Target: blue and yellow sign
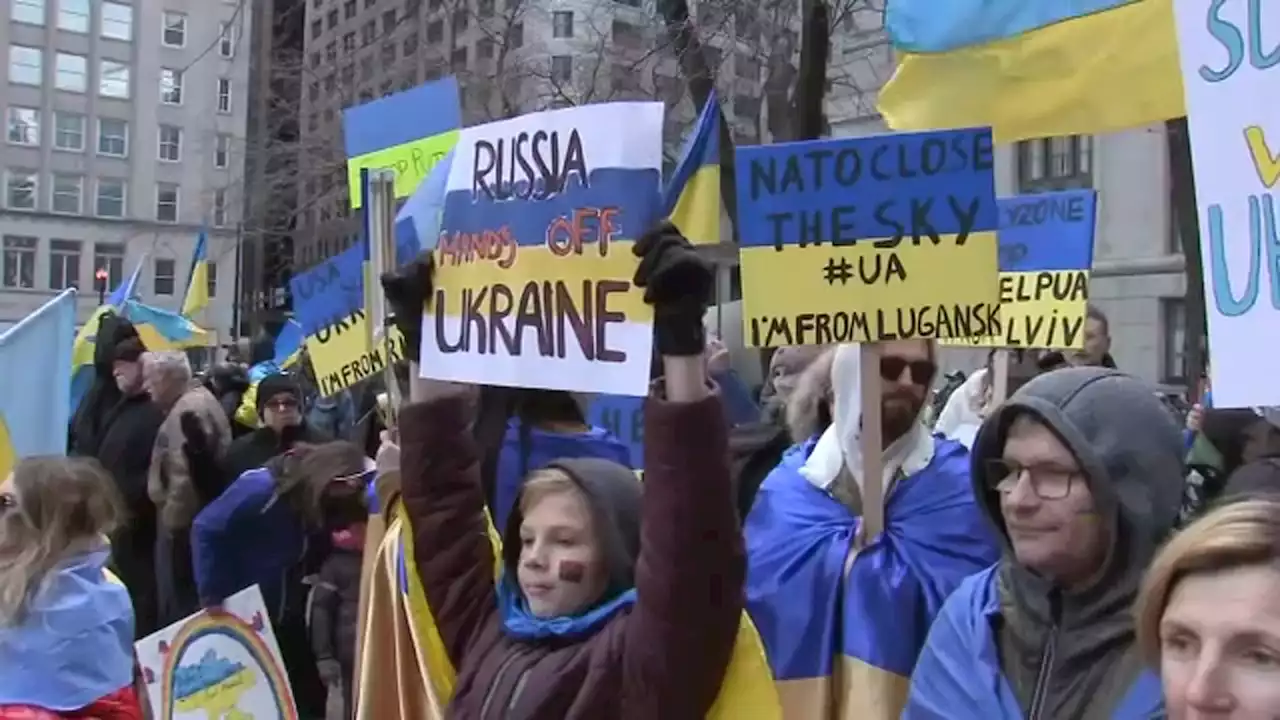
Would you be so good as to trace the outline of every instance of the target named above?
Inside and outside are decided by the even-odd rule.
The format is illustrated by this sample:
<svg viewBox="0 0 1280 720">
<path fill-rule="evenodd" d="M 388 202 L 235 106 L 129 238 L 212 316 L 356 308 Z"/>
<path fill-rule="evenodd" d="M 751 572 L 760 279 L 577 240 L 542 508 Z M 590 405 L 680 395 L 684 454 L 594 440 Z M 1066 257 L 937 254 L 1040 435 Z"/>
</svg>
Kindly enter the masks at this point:
<svg viewBox="0 0 1280 720">
<path fill-rule="evenodd" d="M 1069 350 L 1083 348 L 1090 268 L 1092 264 L 1096 217 L 1096 193 L 1091 189 L 1013 197 L 1000 200 L 1000 312 L 997 324 L 987 336 L 953 341 L 947 344 L 972 346 Z"/>
<path fill-rule="evenodd" d="M 759 347 L 990 335 L 998 310 L 997 208 L 993 168 L 994 148 L 988 128 L 800 142 L 738 149 L 736 173 L 740 222 L 744 336 L 748 345 Z"/>
</svg>

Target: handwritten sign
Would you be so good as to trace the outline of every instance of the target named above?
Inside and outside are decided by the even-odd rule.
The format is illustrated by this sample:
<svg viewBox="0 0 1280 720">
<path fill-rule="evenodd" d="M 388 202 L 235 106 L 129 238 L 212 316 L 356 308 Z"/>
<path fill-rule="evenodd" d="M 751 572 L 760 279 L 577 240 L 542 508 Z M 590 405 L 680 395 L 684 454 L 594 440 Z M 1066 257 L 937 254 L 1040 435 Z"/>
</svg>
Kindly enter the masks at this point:
<svg viewBox="0 0 1280 720">
<path fill-rule="evenodd" d="M 1096 193 L 1089 189 L 1000 199 L 999 257 L 1000 261 L 1000 313 L 992 334 L 987 337 L 943 341 L 947 344 L 991 347 L 1058 349 L 1083 349 L 1090 271 L 1092 262 L 1095 225 Z"/>
<path fill-rule="evenodd" d="M 992 137 L 988 128 L 813 141 L 741 148 L 737 160 L 745 340 L 749 346 L 764 347 L 990 335 L 998 317 L 997 208 L 994 189 Z"/>
<path fill-rule="evenodd" d="M 1278 16 L 1274 4 L 1243 0 L 1174 0 L 1185 89 L 1200 230 L 1214 405 L 1221 408 L 1280 405 L 1280 373 L 1274 372 L 1272 359 L 1280 347 L 1280 252 L 1276 184 L 1280 179 L 1280 107 L 1272 99 L 1280 74 L 1276 61 L 1274 30 Z"/>
<path fill-rule="evenodd" d="M 202 611 L 138 641 L 135 650 L 154 716 L 179 720 L 205 720 L 209 718 L 296 718 L 297 714 L 288 680 L 273 629 L 259 589 L 255 585 L 226 599 L 220 612 Z"/>
<path fill-rule="evenodd" d="M 632 468 L 643 469 L 644 456 L 643 449 L 644 435 L 643 412 L 644 399 L 640 397 L 608 395 L 598 395 L 593 398 L 588 410 L 588 422 L 593 426 L 606 429 L 629 448 Z"/>
<path fill-rule="evenodd" d="M 663 106 L 659 103 L 610 103 L 542 112 L 462 130 L 450 170 L 439 241 L 435 249 L 437 288 L 423 327 L 421 372 L 434 378 L 489 384 L 644 396 L 649 382 L 652 313 L 632 281 L 637 262 L 631 246 L 658 216 Z"/>
<path fill-rule="evenodd" d="M 351 208 L 361 208 L 360 173 L 362 169 L 392 169 L 395 173 L 395 197 L 400 198 L 410 196 L 431 170 L 457 142 L 459 128 L 462 124 L 457 81 L 452 75 L 367 103 L 351 106 L 343 111 L 343 127 Z"/>
<path fill-rule="evenodd" d="M 329 397 L 384 370 L 388 361 L 386 345 L 382 343 L 371 351 L 368 347 L 367 314 L 361 309 L 337 322 L 323 328 L 307 338 L 306 345 L 321 397 Z M 391 328 L 390 360 L 393 364 L 404 359 L 404 340 L 399 331 Z"/>
</svg>

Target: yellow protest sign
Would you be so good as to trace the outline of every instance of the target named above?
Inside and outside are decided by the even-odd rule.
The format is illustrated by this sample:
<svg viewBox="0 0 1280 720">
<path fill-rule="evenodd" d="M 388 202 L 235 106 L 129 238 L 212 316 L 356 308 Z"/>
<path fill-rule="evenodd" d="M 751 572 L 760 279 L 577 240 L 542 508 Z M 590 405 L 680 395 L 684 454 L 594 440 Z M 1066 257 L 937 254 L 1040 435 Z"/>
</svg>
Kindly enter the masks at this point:
<svg viewBox="0 0 1280 720">
<path fill-rule="evenodd" d="M 1071 271 L 1012 272 L 1000 274 L 1000 309 L 992 335 L 985 337 L 943 341 L 947 345 L 984 347 L 1054 349 L 1061 350 L 1082 349 L 1088 297 L 1088 271 Z"/>
<path fill-rule="evenodd" d="M 885 341 L 897 339 L 986 336 L 990 334 L 999 309 L 997 234 L 998 216 L 994 187 L 992 138 L 986 128 L 836 139 L 739 148 L 736 173 L 739 198 L 744 336 L 748 345 L 758 347 Z"/>
<path fill-rule="evenodd" d="M 348 159 L 347 168 L 351 207 L 355 209 L 361 208 L 360 195 L 360 173 L 362 169 L 390 169 L 395 171 L 395 198 L 410 196 L 430 171 L 457 143 L 458 130 L 451 130 L 443 133 L 393 146 Z"/>
<path fill-rule="evenodd" d="M 306 346 L 321 396 L 328 397 L 384 370 L 387 364 L 386 344 L 371 351 L 368 348 L 367 316 L 362 309 L 342 320 L 323 327 L 306 339 Z M 390 331 L 391 349 L 391 362 L 397 362 L 404 358 L 404 338 L 394 327 Z"/>
</svg>

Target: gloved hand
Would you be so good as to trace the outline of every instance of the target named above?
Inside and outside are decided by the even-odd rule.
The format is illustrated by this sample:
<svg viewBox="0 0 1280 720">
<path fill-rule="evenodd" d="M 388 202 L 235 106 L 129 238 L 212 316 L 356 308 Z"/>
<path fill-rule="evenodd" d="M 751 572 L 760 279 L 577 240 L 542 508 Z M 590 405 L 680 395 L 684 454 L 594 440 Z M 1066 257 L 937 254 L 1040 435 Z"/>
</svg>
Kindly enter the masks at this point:
<svg viewBox="0 0 1280 720">
<path fill-rule="evenodd" d="M 180 415 L 179 421 L 184 440 L 182 449 L 187 461 L 192 483 L 202 506 L 216 499 L 223 489 L 222 484 L 223 479 L 217 450 L 196 413 L 187 410 Z"/>
<path fill-rule="evenodd" d="M 393 272 L 382 274 L 381 281 L 391 316 L 389 320 L 404 336 L 406 357 L 413 362 L 418 362 L 420 358 L 422 315 L 427 303 L 431 299 L 434 279 L 434 255 L 429 251 L 423 251 L 413 262 Z"/>
<path fill-rule="evenodd" d="M 706 333 L 703 323 L 704 314 L 711 302 L 714 285 L 714 271 L 710 263 L 698 255 L 689 241 L 668 221 L 640 237 L 632 250 L 641 260 L 634 276 L 634 284 L 645 289 L 644 300 L 654 309 L 654 342 L 659 355 L 687 357 L 703 355 Z"/>
<path fill-rule="evenodd" d="M 317 670 L 322 681 L 328 687 L 338 686 L 343 680 L 343 675 L 341 667 L 337 660 L 332 658 L 323 658 L 317 660 Z"/>
</svg>

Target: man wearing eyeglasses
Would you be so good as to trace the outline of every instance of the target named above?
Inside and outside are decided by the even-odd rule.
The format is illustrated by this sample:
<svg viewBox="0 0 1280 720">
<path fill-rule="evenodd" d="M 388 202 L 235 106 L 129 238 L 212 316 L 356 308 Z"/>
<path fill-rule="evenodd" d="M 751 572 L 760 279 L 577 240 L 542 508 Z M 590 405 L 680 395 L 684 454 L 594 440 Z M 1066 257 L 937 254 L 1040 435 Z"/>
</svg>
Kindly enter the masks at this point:
<svg viewBox="0 0 1280 720">
<path fill-rule="evenodd" d="M 298 383 L 287 374 L 273 374 L 262 379 L 257 388 L 256 404 L 261 426 L 249 434 L 236 439 L 227 451 L 222 469 L 225 485 L 229 485 L 246 471 L 264 466 L 271 458 L 281 455 L 298 443 L 318 444 L 334 440 L 326 434 L 310 426 L 302 414 L 302 390 Z"/>
<path fill-rule="evenodd" d="M 1182 445 L 1178 426 L 1148 384 L 1109 368 L 1075 367 L 1044 374 L 1027 383 L 983 423 L 972 450 L 972 477 L 975 496 L 1004 539 L 1004 555 L 996 566 L 966 580 L 949 599 L 934 623 L 915 671 L 905 719 L 1000 718 L 1147 718 L 1161 707 L 1159 679 L 1145 670 L 1134 646 L 1131 606 L 1143 573 L 1158 546 L 1176 525 L 1182 493 Z"/>
</svg>

